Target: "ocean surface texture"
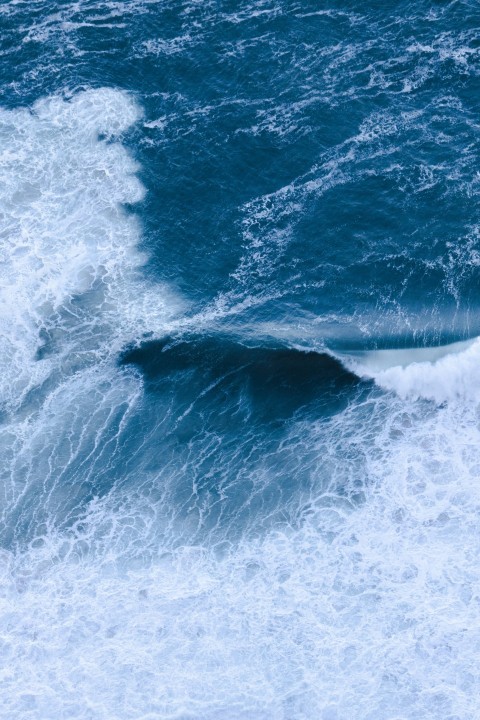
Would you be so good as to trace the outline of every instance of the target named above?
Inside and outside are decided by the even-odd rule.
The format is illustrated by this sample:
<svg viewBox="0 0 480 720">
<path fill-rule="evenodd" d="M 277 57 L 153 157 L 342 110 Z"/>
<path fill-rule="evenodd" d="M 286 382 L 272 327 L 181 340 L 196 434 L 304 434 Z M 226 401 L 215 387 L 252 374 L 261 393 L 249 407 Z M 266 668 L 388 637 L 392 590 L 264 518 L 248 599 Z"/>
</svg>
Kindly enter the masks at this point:
<svg viewBox="0 0 480 720">
<path fill-rule="evenodd" d="M 0 10 L 0 719 L 10 720 L 477 720 L 480 714 L 480 3 L 468 0 L 1 0 Z"/>
</svg>

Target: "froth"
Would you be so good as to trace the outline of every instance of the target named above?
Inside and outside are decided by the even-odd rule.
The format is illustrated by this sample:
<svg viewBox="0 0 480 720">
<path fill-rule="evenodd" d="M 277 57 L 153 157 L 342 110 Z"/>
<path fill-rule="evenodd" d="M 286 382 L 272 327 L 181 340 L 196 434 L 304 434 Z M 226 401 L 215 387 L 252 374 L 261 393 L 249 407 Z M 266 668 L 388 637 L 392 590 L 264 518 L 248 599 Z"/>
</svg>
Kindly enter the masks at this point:
<svg viewBox="0 0 480 720">
<path fill-rule="evenodd" d="M 80 348 L 85 351 L 85 335 L 89 335 L 88 346 L 107 347 L 119 333 L 118 327 L 138 319 L 141 331 L 145 321 L 143 295 L 148 289 L 138 287 L 136 293 L 126 292 L 144 259 L 137 247 L 140 233 L 137 219 L 123 209 L 124 204 L 138 202 L 144 195 L 144 189 L 136 174 L 138 167 L 132 157 L 117 140 L 140 116 L 140 109 L 128 94 L 111 88 L 84 91 L 68 100 L 58 96 L 39 100 L 32 109 L 0 110 L 0 132 L 2 143 L 0 166 L 2 225 L 0 237 L 0 329 L 3 345 L 0 378 L 0 399 L 9 406 L 17 406 L 30 390 L 37 386 L 52 373 L 52 354 L 39 359 L 38 354 L 44 346 L 57 344 L 57 352 L 72 355 L 72 348 L 81 335 Z M 157 288 L 157 301 L 152 303 L 149 317 L 167 310 L 164 294 Z M 63 334 L 62 344 L 57 340 Z"/>
<path fill-rule="evenodd" d="M 3 692 L 10 716 L 56 717 L 67 709 L 72 717 L 237 718 L 321 718 L 327 720 L 394 718 L 458 718 L 474 720 L 478 706 L 476 679 L 479 613 L 478 532 L 478 431 L 473 418 L 380 395 L 379 391 L 363 406 L 350 407 L 330 423 L 313 424 L 295 429 L 323 461 L 331 454 L 340 473 L 363 454 L 365 502 L 359 506 L 334 492 L 314 494 L 299 510 L 298 521 L 218 552 L 212 547 L 172 547 L 156 526 L 154 502 L 146 509 L 131 501 L 115 505 L 112 498 L 92 502 L 89 514 L 68 533 L 37 538 L 23 554 L 0 556 L 4 574 L 2 601 L 6 619 L 2 659 L 9 665 Z M 351 437 L 335 458 L 340 432 Z"/>
<path fill-rule="evenodd" d="M 427 348 L 359 353 L 344 360 L 348 366 L 360 375 L 373 378 L 380 387 L 395 391 L 400 397 L 416 399 L 423 398 L 440 404 L 444 402 L 469 401 L 478 402 L 480 382 L 480 339 L 435 348 Z"/>
</svg>

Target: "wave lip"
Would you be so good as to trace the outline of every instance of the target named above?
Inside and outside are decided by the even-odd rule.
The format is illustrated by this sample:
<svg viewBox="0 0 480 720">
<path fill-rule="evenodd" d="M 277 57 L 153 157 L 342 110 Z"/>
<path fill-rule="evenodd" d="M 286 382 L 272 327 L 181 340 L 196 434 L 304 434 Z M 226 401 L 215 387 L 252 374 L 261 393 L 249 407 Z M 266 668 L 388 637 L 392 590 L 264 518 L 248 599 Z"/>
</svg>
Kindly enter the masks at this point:
<svg viewBox="0 0 480 720">
<path fill-rule="evenodd" d="M 380 350 L 350 353 L 339 357 L 346 367 L 360 376 L 372 379 L 382 388 L 393 391 L 403 399 L 424 399 L 431 400 L 439 404 L 460 400 L 479 399 L 480 395 L 480 337 L 468 340 L 435 347 Z"/>
</svg>

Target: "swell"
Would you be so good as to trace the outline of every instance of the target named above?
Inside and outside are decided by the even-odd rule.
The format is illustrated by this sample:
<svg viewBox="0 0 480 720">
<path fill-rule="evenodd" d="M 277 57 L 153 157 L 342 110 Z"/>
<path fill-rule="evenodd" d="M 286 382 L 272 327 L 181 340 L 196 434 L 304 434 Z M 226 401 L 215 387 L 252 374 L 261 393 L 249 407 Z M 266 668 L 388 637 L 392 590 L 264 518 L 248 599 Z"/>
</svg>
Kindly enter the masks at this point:
<svg viewBox="0 0 480 720">
<path fill-rule="evenodd" d="M 400 397 L 431 400 L 437 403 L 476 400 L 479 375 L 477 369 L 480 352 L 480 340 L 476 337 L 446 344 L 382 347 L 385 341 L 370 339 L 380 349 L 341 347 L 346 341 L 339 335 L 340 342 L 336 341 L 334 331 L 328 338 L 314 337 L 314 333 L 300 333 L 292 325 L 258 333 L 256 340 L 251 328 L 245 330 L 243 342 L 238 328 L 236 334 L 214 333 L 193 334 L 189 332 L 141 344 L 126 350 L 121 356 L 120 364 L 139 367 L 147 382 L 147 388 L 154 391 L 164 387 L 167 379 L 185 372 L 194 372 L 199 382 L 208 383 L 220 390 L 228 379 L 243 377 L 249 388 L 250 399 L 257 412 L 276 419 L 294 415 L 303 409 L 313 408 L 336 412 L 341 404 L 340 397 L 346 402 L 349 394 L 361 381 L 373 381 L 382 389 L 396 392 Z"/>
<path fill-rule="evenodd" d="M 199 374 L 199 381 L 216 384 L 234 378 L 248 383 L 252 404 L 267 417 L 270 412 L 274 419 L 293 414 L 302 407 L 317 402 L 322 399 L 325 403 L 358 385 L 358 377 L 332 354 L 290 347 L 246 344 L 221 334 L 210 334 L 194 335 L 190 334 L 147 342 L 127 350 L 123 354 L 120 361 L 123 365 L 133 364 L 141 370 L 147 382 L 147 388 L 160 391 L 168 378 L 174 378 L 190 372 L 189 391 L 194 394 L 191 372 Z"/>
</svg>

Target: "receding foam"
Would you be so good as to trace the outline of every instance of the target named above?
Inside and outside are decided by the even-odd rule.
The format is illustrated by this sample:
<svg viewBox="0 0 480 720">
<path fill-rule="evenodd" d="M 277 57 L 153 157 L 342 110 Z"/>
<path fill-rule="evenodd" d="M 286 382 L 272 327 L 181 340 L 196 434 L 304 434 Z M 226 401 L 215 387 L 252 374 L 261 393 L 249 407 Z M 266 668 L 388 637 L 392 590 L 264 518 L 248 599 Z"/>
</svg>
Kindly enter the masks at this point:
<svg viewBox="0 0 480 720">
<path fill-rule="evenodd" d="M 6 716 L 50 720 L 67 712 L 74 718 L 167 718 L 304 719 L 449 718 L 475 719 L 478 708 L 476 689 L 479 568 L 478 526 L 480 442 L 475 420 L 459 416 L 456 410 L 407 406 L 396 396 L 379 394 L 376 400 L 350 407 L 330 422 L 291 428 L 313 453 L 320 473 L 327 463 L 338 472 L 364 471 L 365 502 L 357 508 L 334 493 L 312 493 L 296 525 L 274 528 L 258 539 L 247 539 L 222 554 L 205 545 L 174 547 L 155 522 L 156 503 L 147 495 L 143 507 L 130 498 L 94 500 L 86 516 L 70 534 L 60 533 L 37 538 L 24 553 L 0 555 L 2 628 L 3 696 Z"/>
</svg>

